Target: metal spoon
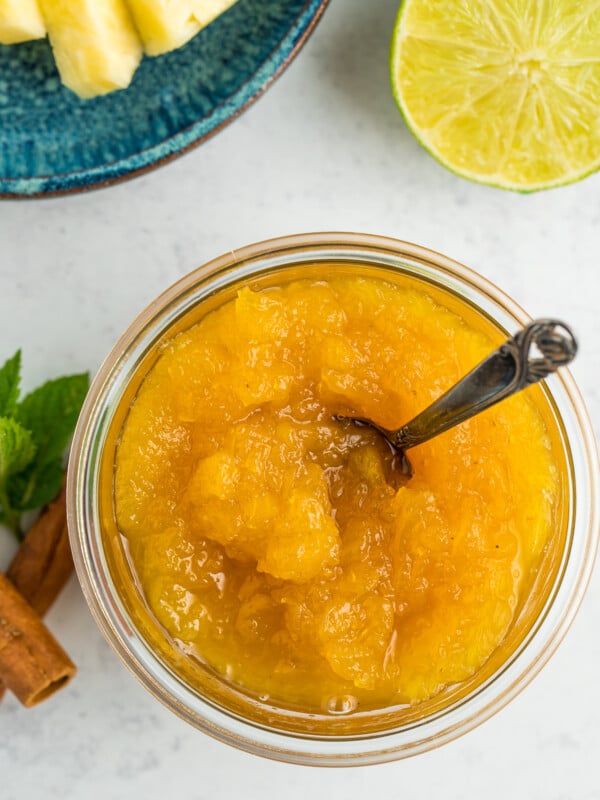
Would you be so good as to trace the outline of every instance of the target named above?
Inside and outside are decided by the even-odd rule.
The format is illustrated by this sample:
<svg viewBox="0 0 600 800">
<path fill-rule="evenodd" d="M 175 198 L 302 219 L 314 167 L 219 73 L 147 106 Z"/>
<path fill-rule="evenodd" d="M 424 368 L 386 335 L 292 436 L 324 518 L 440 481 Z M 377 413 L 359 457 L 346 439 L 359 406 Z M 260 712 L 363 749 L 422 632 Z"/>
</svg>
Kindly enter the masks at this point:
<svg viewBox="0 0 600 800">
<path fill-rule="evenodd" d="M 510 338 L 456 384 L 417 416 L 397 430 L 388 430 L 367 419 L 337 415 L 336 419 L 349 421 L 360 426 L 367 426 L 377 431 L 385 438 L 392 452 L 392 472 L 401 473 L 406 481 L 412 474 L 412 468 L 404 451 L 423 443 L 457 425 L 552 373 L 571 362 L 577 351 L 577 342 L 569 327 L 563 322 L 551 319 L 540 319 L 532 322 Z"/>
</svg>

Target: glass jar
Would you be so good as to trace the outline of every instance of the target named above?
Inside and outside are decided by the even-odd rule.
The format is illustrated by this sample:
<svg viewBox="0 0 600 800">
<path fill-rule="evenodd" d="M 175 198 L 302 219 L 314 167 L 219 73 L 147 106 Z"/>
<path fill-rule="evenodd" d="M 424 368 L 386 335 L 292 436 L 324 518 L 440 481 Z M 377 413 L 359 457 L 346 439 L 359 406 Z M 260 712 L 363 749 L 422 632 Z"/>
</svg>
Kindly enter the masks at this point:
<svg viewBox="0 0 600 800">
<path fill-rule="evenodd" d="M 164 647 L 165 633 L 140 600 L 141 592 L 128 559 L 127 547 L 116 526 L 112 486 L 115 450 L 123 420 L 140 384 L 157 357 L 160 345 L 232 297 L 241 286 L 266 287 L 301 277 L 327 278 L 337 273 L 359 269 L 386 279 L 402 273 L 423 282 L 444 304 L 477 321 L 478 326 L 508 336 L 531 320 L 512 299 L 474 272 L 444 256 L 409 243 L 369 235 L 323 233 L 294 236 L 261 243 L 228 253 L 191 273 L 161 295 L 130 325 L 102 366 L 91 387 L 73 440 L 68 481 L 68 518 L 74 560 L 83 591 L 99 627 L 123 662 L 152 694 L 187 722 L 220 740 L 256 754 L 300 764 L 339 766 L 384 762 L 423 752 L 465 733 L 495 713 L 523 689 L 552 655 L 573 619 L 589 581 L 598 540 L 599 469 L 594 435 L 582 400 L 570 374 L 564 369 L 538 386 L 540 411 L 560 442 L 565 491 L 557 546 L 545 557 L 532 589 L 500 647 L 476 675 L 446 693 L 413 707 L 381 709 L 348 716 L 309 714 L 257 700 L 206 667 L 201 680 L 189 681 L 185 654 Z"/>
</svg>

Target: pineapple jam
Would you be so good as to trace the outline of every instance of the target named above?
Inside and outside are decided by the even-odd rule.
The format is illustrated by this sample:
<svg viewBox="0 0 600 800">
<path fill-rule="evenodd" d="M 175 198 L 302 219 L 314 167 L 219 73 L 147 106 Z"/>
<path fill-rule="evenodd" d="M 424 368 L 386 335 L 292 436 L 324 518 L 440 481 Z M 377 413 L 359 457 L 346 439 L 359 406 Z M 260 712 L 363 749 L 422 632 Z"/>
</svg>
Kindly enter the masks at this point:
<svg viewBox="0 0 600 800">
<path fill-rule="evenodd" d="M 326 281 L 304 279 L 254 292 L 247 288 L 166 343 L 131 404 L 118 444 L 114 485 L 117 523 L 149 609 L 178 650 L 198 660 L 254 696 L 316 712 L 336 713 L 424 701 L 474 675 L 501 645 L 531 588 L 543 553 L 556 529 L 561 488 L 555 448 L 539 410 L 540 388 L 527 390 L 410 452 L 414 476 L 397 490 L 385 480 L 387 446 L 370 430 L 334 421 L 334 413 L 354 413 L 392 429 L 407 421 L 458 380 L 505 338 L 443 304 L 414 279 L 385 280 L 348 275 Z"/>
</svg>

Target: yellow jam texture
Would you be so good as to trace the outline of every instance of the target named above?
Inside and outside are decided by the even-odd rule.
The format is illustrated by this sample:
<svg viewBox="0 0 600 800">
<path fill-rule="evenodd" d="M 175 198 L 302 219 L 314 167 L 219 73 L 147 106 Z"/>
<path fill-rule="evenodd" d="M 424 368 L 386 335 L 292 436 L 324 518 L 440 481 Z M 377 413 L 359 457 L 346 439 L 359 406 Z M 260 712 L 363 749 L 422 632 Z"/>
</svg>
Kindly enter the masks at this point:
<svg viewBox="0 0 600 800">
<path fill-rule="evenodd" d="M 168 343 L 142 384 L 127 416 L 118 447 L 115 481 L 117 521 L 150 610 L 177 646 L 254 694 L 321 713 L 421 701 L 473 675 L 499 646 L 528 590 L 557 518 L 559 474 L 544 423 L 527 391 L 409 452 L 414 477 L 396 490 L 386 480 L 389 452 L 373 431 L 334 421 L 332 414 L 351 411 L 389 428 L 399 427 L 459 379 L 497 345 L 408 279 L 398 286 L 373 277 L 346 276 L 326 281 L 302 280 L 256 292 L 246 289 Z"/>
</svg>

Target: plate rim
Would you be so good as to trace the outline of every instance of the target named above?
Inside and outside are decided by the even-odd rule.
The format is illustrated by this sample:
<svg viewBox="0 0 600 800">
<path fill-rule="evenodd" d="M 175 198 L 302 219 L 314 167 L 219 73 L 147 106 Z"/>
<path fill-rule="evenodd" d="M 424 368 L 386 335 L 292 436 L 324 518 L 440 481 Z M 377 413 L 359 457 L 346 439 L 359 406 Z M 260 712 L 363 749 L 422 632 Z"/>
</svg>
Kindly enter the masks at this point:
<svg viewBox="0 0 600 800">
<path fill-rule="evenodd" d="M 151 146 L 120 159 L 89 168 L 54 174 L 22 178 L 9 178 L 0 176 L 0 199 L 24 200 L 49 198 L 82 193 L 109 187 L 141 176 L 169 163 L 199 146 L 222 130 L 239 117 L 262 96 L 281 75 L 295 58 L 313 32 L 331 0 L 307 0 L 284 35 L 269 54 L 235 92 L 213 108 L 208 115 L 200 118 L 170 136 Z M 259 88 L 254 91 L 220 122 L 201 135 L 193 135 L 193 129 L 228 104 L 236 101 L 255 80 L 262 70 L 271 68 L 283 45 L 299 26 L 299 35 L 292 48 L 260 84 Z M 161 156 L 153 156 L 153 151 L 170 145 L 169 151 Z M 66 185 L 45 189 L 44 184 L 63 181 Z M 191 137 L 191 141 L 179 145 L 177 139 Z M 140 159 L 145 162 L 137 167 L 130 163 Z"/>
</svg>

